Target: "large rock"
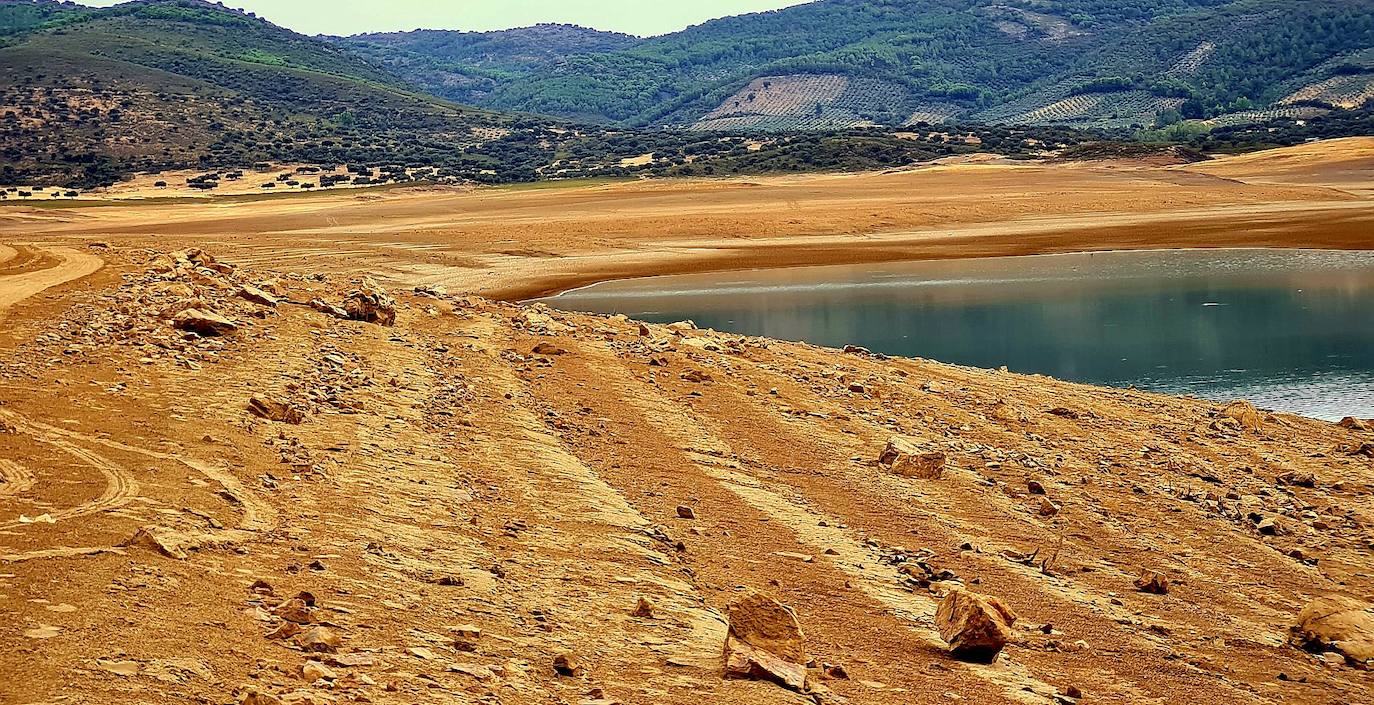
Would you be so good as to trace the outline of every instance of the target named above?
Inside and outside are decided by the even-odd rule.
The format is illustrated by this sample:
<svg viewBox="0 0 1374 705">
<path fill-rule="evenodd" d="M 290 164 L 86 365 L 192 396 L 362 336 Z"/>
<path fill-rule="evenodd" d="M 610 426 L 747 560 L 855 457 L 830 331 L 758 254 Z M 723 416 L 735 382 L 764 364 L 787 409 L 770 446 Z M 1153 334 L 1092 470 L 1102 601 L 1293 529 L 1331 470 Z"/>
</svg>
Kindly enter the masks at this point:
<svg viewBox="0 0 1374 705">
<path fill-rule="evenodd" d="M 936 625 L 941 637 L 950 645 L 951 653 L 958 658 L 984 663 L 992 662 L 1014 635 L 1012 629 L 1017 616 L 996 598 L 983 596 L 963 590 L 953 590 L 941 601 L 936 614 Z"/>
<path fill-rule="evenodd" d="M 1233 419 L 1244 428 L 1254 431 L 1262 430 L 1263 421 L 1260 413 L 1256 407 L 1248 401 L 1242 400 L 1236 400 L 1227 405 L 1221 412 L 1221 417 Z"/>
<path fill-rule="evenodd" d="M 942 476 L 946 462 L 945 452 L 923 448 L 919 439 L 902 436 L 892 436 L 878 458 L 880 466 L 891 472 L 903 477 L 927 479 L 937 479 Z"/>
<path fill-rule="evenodd" d="M 193 332 L 203 336 L 217 336 L 229 334 L 237 330 L 237 324 L 225 317 L 215 313 L 195 308 L 188 308 L 175 315 L 172 320 L 172 325 L 176 328 Z"/>
<path fill-rule="evenodd" d="M 760 592 L 750 591 L 728 606 L 727 611 L 729 626 L 725 647 L 726 664 L 725 673 L 727 677 L 767 680 L 800 692 L 806 690 L 806 666 L 805 637 L 794 613 L 772 597 Z"/>
<path fill-rule="evenodd" d="M 343 642 L 337 633 L 327 627 L 321 626 L 314 626 L 304 632 L 298 637 L 297 642 L 304 650 L 312 652 L 335 653 Z"/>
<path fill-rule="evenodd" d="M 1368 431 L 1371 427 L 1371 422 L 1354 417 L 1347 416 L 1343 418 L 1338 422 L 1338 426 L 1348 429 L 1358 431 Z"/>
<path fill-rule="evenodd" d="M 275 307 L 280 303 L 280 299 L 266 291 L 257 287 L 245 284 L 241 286 L 238 292 L 239 297 L 251 302 L 270 307 Z"/>
<path fill-rule="evenodd" d="M 1316 599 L 1303 609 L 1292 632 L 1292 638 L 1295 644 L 1310 651 L 1333 651 L 1342 654 L 1351 665 L 1367 668 L 1374 665 L 1374 605 L 1341 596 L 1327 596 Z"/>
<path fill-rule="evenodd" d="M 250 398 L 248 409 L 254 415 L 267 420 L 296 425 L 303 422 L 304 416 L 300 410 L 284 402 L 255 396 Z"/>
<path fill-rule="evenodd" d="M 1170 583 L 1168 577 L 1162 573 L 1151 570 L 1144 570 L 1137 578 L 1134 582 L 1135 587 L 1142 592 L 1161 595 L 1168 594 L 1170 587 Z"/>
<path fill-rule="evenodd" d="M 385 326 L 394 326 L 396 317 L 396 301 L 389 294 L 372 280 L 364 277 L 359 288 L 348 295 L 343 304 L 343 308 L 349 319 L 379 324 Z"/>
<path fill-rule="evenodd" d="M 153 526 L 144 526 L 122 545 L 124 546 L 146 548 L 167 557 L 182 560 L 186 559 L 187 555 L 177 534 L 163 527 Z"/>
</svg>

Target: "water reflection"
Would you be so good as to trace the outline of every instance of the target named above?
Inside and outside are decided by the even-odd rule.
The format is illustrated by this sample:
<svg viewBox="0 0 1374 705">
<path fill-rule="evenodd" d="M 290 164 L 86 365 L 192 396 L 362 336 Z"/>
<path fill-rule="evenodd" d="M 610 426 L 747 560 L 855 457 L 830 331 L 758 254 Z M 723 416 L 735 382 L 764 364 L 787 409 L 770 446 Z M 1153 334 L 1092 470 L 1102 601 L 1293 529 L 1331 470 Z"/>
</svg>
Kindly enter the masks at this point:
<svg viewBox="0 0 1374 705">
<path fill-rule="evenodd" d="M 776 270 L 650 278 L 601 284 L 546 300 L 552 305 L 578 310 L 621 313 L 657 322 L 691 318 L 704 327 L 835 346 L 851 343 L 888 353 L 984 367 L 1000 367 L 1087 382 L 1194 394 L 1220 400 L 1246 396 L 1260 405 L 1319 417 L 1374 416 L 1374 253 L 1254 250 L 1125 252 Z"/>
</svg>

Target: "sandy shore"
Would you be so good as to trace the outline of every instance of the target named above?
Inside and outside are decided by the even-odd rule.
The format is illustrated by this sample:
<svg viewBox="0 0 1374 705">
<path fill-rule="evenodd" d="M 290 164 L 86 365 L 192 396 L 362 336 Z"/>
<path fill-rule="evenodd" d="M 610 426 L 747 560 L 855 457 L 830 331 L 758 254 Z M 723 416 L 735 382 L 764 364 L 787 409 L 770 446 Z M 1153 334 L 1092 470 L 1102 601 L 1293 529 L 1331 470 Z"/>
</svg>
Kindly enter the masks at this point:
<svg viewBox="0 0 1374 705">
<path fill-rule="evenodd" d="M 604 279 L 725 269 L 1138 248 L 1225 246 L 1369 248 L 1374 227 L 1374 138 L 1330 141 L 1178 168 L 1120 164 L 1018 165 L 960 164 L 888 173 L 535 186 L 458 192 L 445 189 L 397 189 L 252 200 L 225 199 L 201 204 L 112 202 L 73 208 L 0 207 L 0 241 L 106 240 L 126 245 L 187 246 L 211 243 L 229 259 L 286 270 L 365 271 L 398 284 L 426 283 L 500 299 L 518 299 L 551 293 Z"/>
</svg>

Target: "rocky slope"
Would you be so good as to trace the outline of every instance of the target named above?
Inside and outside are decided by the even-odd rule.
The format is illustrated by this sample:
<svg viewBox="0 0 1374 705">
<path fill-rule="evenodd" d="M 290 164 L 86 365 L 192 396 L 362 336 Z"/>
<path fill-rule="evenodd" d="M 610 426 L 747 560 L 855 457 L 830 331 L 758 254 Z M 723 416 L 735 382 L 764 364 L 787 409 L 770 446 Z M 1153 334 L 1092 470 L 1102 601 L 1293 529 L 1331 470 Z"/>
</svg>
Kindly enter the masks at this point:
<svg viewBox="0 0 1374 705">
<path fill-rule="evenodd" d="M 3 702 L 412 703 L 604 703 L 799 702 L 920 703 L 1356 702 L 1367 697 L 1369 615 L 1360 601 L 1311 604 L 1320 597 L 1362 599 L 1374 592 L 1374 433 L 1357 421 L 1340 426 L 1259 410 L 869 354 L 506 304 L 427 289 L 383 293 L 360 272 L 250 269 L 196 250 L 168 252 L 121 244 L 78 248 L 24 245 L 0 249 L 0 291 L 26 281 L 28 297 L 10 296 L 0 332 L 0 665 Z M 206 328 L 194 316 L 227 319 Z"/>
</svg>

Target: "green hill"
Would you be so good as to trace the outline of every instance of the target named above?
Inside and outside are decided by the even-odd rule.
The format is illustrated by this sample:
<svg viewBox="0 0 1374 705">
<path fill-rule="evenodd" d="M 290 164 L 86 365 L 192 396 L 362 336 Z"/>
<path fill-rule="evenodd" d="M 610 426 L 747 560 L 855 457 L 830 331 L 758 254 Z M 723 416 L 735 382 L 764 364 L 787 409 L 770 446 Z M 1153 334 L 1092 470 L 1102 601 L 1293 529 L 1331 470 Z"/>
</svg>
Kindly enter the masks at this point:
<svg viewBox="0 0 1374 705">
<path fill-rule="evenodd" d="M 175 168 L 275 162 L 331 163 L 392 161 L 413 166 L 433 166 L 448 173 L 501 180 L 533 178 L 537 160 L 505 144 L 537 138 L 553 124 L 459 106 L 415 90 L 383 68 L 328 41 L 304 37 L 249 15 L 197 0 L 149 0 L 98 10 L 41 2 L 0 2 L 6 33 L 0 59 L 0 184 L 47 174 L 75 185 L 108 182 L 114 174 Z"/>
<path fill-rule="evenodd" d="M 406 61 L 392 61 L 393 69 L 439 94 L 469 100 L 485 106 L 629 125 L 676 124 L 725 129 L 830 127 L 960 119 L 1013 124 L 1061 124 L 1104 127 L 1150 126 L 1157 118 L 1241 116 L 1243 121 L 1358 104 L 1374 95 L 1374 12 L 1368 0 L 874 0 L 823 0 L 777 11 L 725 18 L 623 47 L 577 49 L 556 63 L 539 62 L 511 72 L 506 66 L 484 74 L 480 91 L 459 80 L 447 83 L 419 70 L 418 54 L 463 75 L 466 57 L 436 51 L 426 42 L 410 42 Z M 1321 84 L 1340 77 L 1332 92 L 1323 93 Z"/>
<path fill-rule="evenodd" d="M 1210 149 L 1237 149 L 1368 130 L 1374 85 L 1374 20 L 1364 0 L 1022 0 L 825 0 L 780 11 L 722 19 L 649 40 L 558 24 L 491 33 L 426 31 L 341 38 L 306 37 L 247 14 L 201 0 L 136 0 L 103 10 L 51 0 L 0 0 L 0 185 L 45 184 L 78 187 L 105 184 L 138 172 L 203 169 L 196 187 L 215 188 L 217 171 L 233 176 L 270 163 L 325 167 L 320 176 L 286 183 L 296 189 L 348 182 L 505 182 L 582 176 L 719 174 L 882 168 L 980 150 L 1027 157 L 1101 138 L 1130 139 L 1141 125 L 1163 127 L 1145 136 Z M 1251 128 L 1277 116 L 1277 127 Z"/>
<path fill-rule="evenodd" d="M 468 32 L 437 30 L 418 30 L 410 32 L 368 34 L 339 39 L 339 44 L 386 67 L 429 92 L 463 103 L 474 104 L 484 102 L 494 90 L 528 76 L 550 70 L 566 56 L 609 52 L 632 47 L 639 40 L 629 35 L 599 31 L 565 24 L 541 24 L 529 27 L 489 32 Z"/>
</svg>

